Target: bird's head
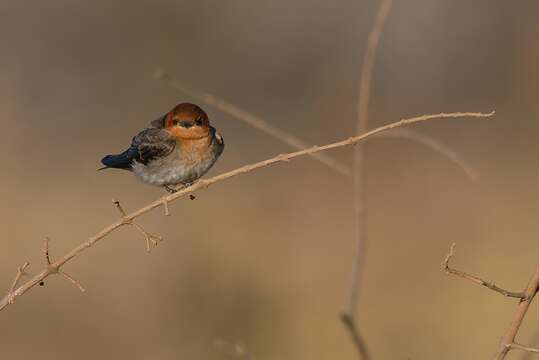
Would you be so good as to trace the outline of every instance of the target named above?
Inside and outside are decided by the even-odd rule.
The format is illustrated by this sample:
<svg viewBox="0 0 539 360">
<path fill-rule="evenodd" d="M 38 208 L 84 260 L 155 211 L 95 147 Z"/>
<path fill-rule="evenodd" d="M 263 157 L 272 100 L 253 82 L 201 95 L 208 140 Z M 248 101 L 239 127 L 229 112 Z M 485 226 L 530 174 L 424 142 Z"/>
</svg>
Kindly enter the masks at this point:
<svg viewBox="0 0 539 360">
<path fill-rule="evenodd" d="M 182 103 L 178 105 L 167 114 L 164 120 L 164 126 L 171 134 L 177 138 L 192 140 L 205 138 L 209 135 L 210 127 L 208 116 L 201 108 L 196 105 L 189 103 Z"/>
</svg>

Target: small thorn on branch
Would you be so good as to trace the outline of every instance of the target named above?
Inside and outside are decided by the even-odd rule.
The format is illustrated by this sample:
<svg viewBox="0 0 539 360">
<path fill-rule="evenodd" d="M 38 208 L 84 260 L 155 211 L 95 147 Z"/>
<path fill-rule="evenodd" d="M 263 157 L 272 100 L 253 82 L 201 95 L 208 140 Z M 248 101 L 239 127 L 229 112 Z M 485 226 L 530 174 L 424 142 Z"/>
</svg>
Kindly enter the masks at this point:
<svg viewBox="0 0 539 360">
<path fill-rule="evenodd" d="M 43 248 L 45 259 L 47 266 L 51 265 L 51 262 L 49 252 L 49 245 L 50 239 L 49 237 L 45 237 L 44 242 L 44 250 Z"/>
<path fill-rule="evenodd" d="M 58 274 L 62 276 L 67 280 L 77 287 L 81 292 L 85 292 L 84 288 L 80 282 L 60 269 L 60 266 L 52 262 L 50 258 L 49 248 L 50 238 L 45 236 L 44 243 L 44 254 L 49 274 Z M 43 280 L 39 282 L 40 287 L 45 285 Z"/>
<path fill-rule="evenodd" d="M 164 239 L 160 236 L 147 232 L 144 228 L 127 217 L 127 213 L 125 211 L 122 207 L 119 201 L 113 199 L 113 204 L 118 210 L 122 216 L 122 220 L 124 224 L 132 226 L 140 232 L 144 237 L 146 241 L 146 251 L 151 252 L 152 245 L 155 247 Z M 168 208 L 167 200 L 164 200 L 165 208 L 165 215 L 167 214 Z"/>
<path fill-rule="evenodd" d="M 67 280 L 77 287 L 80 291 L 84 293 L 86 290 L 81 284 L 80 282 L 65 272 L 61 270 L 58 270 L 58 273 L 64 277 Z"/>
<path fill-rule="evenodd" d="M 28 275 L 28 274 L 25 270 L 30 264 L 29 262 L 25 262 L 24 264 L 19 267 L 18 267 L 16 276 L 8 292 L 8 303 L 13 304 L 15 299 L 15 295 L 14 292 L 20 280 L 23 276 Z"/>
<path fill-rule="evenodd" d="M 535 348 L 533 348 L 516 343 L 512 343 L 512 344 L 508 346 L 512 349 L 516 349 L 521 350 L 526 352 L 535 353 L 539 353 L 539 349 Z"/>
<path fill-rule="evenodd" d="M 482 279 L 474 275 L 469 274 L 463 271 L 455 269 L 450 267 L 449 263 L 455 253 L 455 249 L 456 243 L 451 243 L 450 250 L 441 265 L 442 270 L 447 274 L 451 274 L 465 279 L 473 282 L 477 284 L 485 287 L 502 295 L 506 297 L 518 298 L 522 300 L 526 300 L 527 296 L 525 292 L 513 292 L 499 287 L 494 284 L 494 282 L 489 282 Z"/>
</svg>

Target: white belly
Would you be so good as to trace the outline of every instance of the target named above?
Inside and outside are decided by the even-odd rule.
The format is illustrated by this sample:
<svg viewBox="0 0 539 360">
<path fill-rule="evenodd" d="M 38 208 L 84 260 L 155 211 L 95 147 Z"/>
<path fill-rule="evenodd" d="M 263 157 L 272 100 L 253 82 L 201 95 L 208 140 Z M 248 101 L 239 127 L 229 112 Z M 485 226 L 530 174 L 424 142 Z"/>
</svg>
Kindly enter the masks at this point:
<svg viewBox="0 0 539 360">
<path fill-rule="evenodd" d="M 135 175 L 142 181 L 149 184 L 158 186 L 169 185 L 175 185 L 181 183 L 189 183 L 195 181 L 206 173 L 217 159 L 211 155 L 194 163 L 192 160 L 182 158 L 179 150 L 175 150 L 170 154 L 163 158 L 153 160 L 146 165 L 136 162 L 132 165 L 132 169 Z"/>
</svg>

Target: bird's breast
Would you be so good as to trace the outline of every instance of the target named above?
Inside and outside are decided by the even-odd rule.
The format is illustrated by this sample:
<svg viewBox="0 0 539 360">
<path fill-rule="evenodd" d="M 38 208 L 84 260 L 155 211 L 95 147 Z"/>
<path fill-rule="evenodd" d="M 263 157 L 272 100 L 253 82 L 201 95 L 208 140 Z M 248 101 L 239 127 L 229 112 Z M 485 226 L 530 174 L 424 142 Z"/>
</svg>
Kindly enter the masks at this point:
<svg viewBox="0 0 539 360">
<path fill-rule="evenodd" d="M 213 150 L 212 142 L 204 139 L 206 141 L 178 141 L 175 148 L 171 153 L 164 157 L 155 159 L 145 165 L 141 163 L 135 163 L 133 166 L 133 172 L 143 181 L 147 183 L 160 186 L 165 185 L 173 185 L 181 183 L 189 183 L 195 181 L 207 172 L 218 158 Z"/>
</svg>

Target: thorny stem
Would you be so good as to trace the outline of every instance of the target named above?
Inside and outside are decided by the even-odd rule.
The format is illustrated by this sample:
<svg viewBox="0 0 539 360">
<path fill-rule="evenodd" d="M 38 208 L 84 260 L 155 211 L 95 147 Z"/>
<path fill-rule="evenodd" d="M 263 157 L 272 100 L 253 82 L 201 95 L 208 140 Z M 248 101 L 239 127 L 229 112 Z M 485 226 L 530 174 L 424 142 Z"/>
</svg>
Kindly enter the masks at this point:
<svg viewBox="0 0 539 360">
<path fill-rule="evenodd" d="M 70 261 L 89 248 L 93 246 L 108 235 L 124 225 L 128 222 L 159 207 L 164 206 L 165 202 L 171 202 L 187 196 L 196 191 L 204 189 L 216 183 L 284 161 L 280 155 L 266 160 L 244 166 L 208 179 L 200 180 L 191 186 L 175 193 L 166 195 L 116 221 L 106 227 L 55 261 L 50 265 L 59 269 L 65 264 Z M 286 161 L 299 157 L 323 151 L 357 144 L 374 135 L 396 128 L 419 122 L 427 121 L 435 119 L 468 117 L 479 118 L 490 118 L 495 112 L 485 113 L 459 112 L 461 113 L 445 113 L 426 115 L 405 119 L 379 127 L 366 133 L 359 135 L 337 142 L 322 146 L 315 146 L 302 150 L 286 154 Z M 20 296 L 41 282 L 50 275 L 48 269 L 44 269 L 14 290 L 12 294 L 13 298 Z M 0 310 L 4 309 L 10 304 L 9 300 L 10 296 L 4 296 L 0 301 Z"/>
</svg>

